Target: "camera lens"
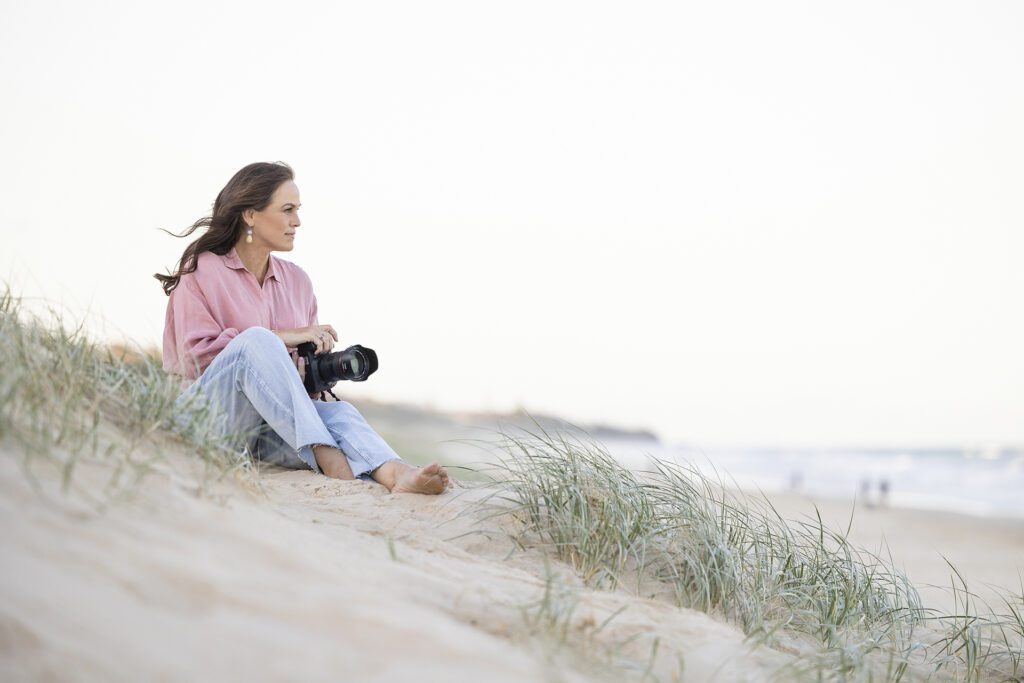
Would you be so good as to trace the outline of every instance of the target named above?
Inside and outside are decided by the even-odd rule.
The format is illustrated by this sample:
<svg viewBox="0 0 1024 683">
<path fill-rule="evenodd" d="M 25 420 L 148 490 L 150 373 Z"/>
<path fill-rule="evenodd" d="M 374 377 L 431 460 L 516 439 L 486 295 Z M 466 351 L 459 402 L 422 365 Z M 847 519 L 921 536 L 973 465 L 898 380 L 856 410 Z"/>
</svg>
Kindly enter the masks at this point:
<svg viewBox="0 0 1024 683">
<path fill-rule="evenodd" d="M 340 380 L 363 381 L 377 370 L 378 364 L 376 353 L 371 349 L 358 345 L 354 345 L 342 351 L 323 354 L 315 357 L 317 376 L 323 383 L 332 384 Z"/>
<path fill-rule="evenodd" d="M 351 377 L 357 377 L 361 375 L 362 370 L 361 370 L 364 365 L 361 352 L 355 351 L 348 360 L 348 372 L 345 374 Z"/>
</svg>

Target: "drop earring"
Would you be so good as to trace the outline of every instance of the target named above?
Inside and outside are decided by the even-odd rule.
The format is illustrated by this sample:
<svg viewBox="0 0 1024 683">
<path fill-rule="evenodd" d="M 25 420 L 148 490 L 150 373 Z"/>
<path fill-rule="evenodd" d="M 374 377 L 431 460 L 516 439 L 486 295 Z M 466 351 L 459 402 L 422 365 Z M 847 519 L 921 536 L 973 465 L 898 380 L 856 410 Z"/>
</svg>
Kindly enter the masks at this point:
<svg viewBox="0 0 1024 683">
<path fill-rule="evenodd" d="M 245 239 L 246 243 L 251 244 L 253 240 L 252 235 L 252 226 L 249 226 L 247 232 L 246 237 Z"/>
</svg>

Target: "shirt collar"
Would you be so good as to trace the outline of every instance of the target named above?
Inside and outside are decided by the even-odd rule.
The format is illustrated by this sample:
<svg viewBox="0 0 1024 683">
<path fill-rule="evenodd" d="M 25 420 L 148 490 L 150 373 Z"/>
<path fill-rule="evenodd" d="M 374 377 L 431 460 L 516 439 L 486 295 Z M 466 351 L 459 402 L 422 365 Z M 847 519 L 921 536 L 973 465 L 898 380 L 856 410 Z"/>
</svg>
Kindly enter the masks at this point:
<svg viewBox="0 0 1024 683">
<path fill-rule="evenodd" d="M 227 267 L 237 270 L 247 270 L 237 253 L 234 246 L 228 253 L 221 256 L 222 259 Z M 276 272 L 276 258 L 271 254 L 269 258 L 269 263 L 266 278 L 279 279 Z"/>
</svg>

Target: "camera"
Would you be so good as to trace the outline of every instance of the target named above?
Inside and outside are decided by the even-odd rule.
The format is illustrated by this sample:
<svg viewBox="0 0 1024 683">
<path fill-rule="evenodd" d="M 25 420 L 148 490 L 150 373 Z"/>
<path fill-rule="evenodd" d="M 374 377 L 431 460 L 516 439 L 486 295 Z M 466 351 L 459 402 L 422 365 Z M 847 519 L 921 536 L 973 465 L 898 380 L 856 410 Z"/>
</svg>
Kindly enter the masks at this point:
<svg viewBox="0 0 1024 683">
<path fill-rule="evenodd" d="M 378 361 L 376 353 L 372 349 L 357 345 L 350 346 L 342 351 L 319 354 L 315 353 L 316 345 L 311 342 L 304 342 L 297 347 L 298 354 L 305 359 L 305 368 L 304 385 L 310 395 L 330 390 L 339 380 L 364 381 L 378 369 Z"/>
</svg>

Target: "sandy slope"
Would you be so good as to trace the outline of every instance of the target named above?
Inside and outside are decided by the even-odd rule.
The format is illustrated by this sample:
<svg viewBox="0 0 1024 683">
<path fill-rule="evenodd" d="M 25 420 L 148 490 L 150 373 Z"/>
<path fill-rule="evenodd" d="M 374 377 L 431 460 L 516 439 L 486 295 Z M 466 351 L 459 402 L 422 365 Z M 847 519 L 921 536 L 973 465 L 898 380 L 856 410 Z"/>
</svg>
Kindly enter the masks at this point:
<svg viewBox="0 0 1024 683">
<path fill-rule="evenodd" d="M 56 473 L 37 467 L 42 492 L 33 491 L 10 450 L 0 453 L 0 592 L 0 680 L 159 680 L 514 681 L 636 680 L 648 664 L 655 639 L 659 642 L 652 672 L 662 680 L 673 680 L 683 663 L 686 680 L 761 681 L 789 661 L 786 655 L 745 645 L 740 631 L 698 613 L 619 593 L 588 591 L 562 566 L 548 573 L 538 555 L 515 551 L 495 521 L 479 522 L 479 490 L 458 490 L 437 498 L 390 494 L 373 483 L 333 481 L 310 472 L 268 471 L 260 477 L 262 492 L 232 479 L 196 488 L 202 478 L 186 453 L 170 452 L 154 473 L 134 489 L 135 497 L 100 513 L 77 492 L 63 497 L 55 489 Z M 107 470 L 90 466 L 75 477 L 85 491 L 97 491 Z M 562 616 L 544 620 L 545 580 L 556 587 L 546 612 Z M 621 607 L 626 608 L 599 631 L 598 626 Z"/>
</svg>

